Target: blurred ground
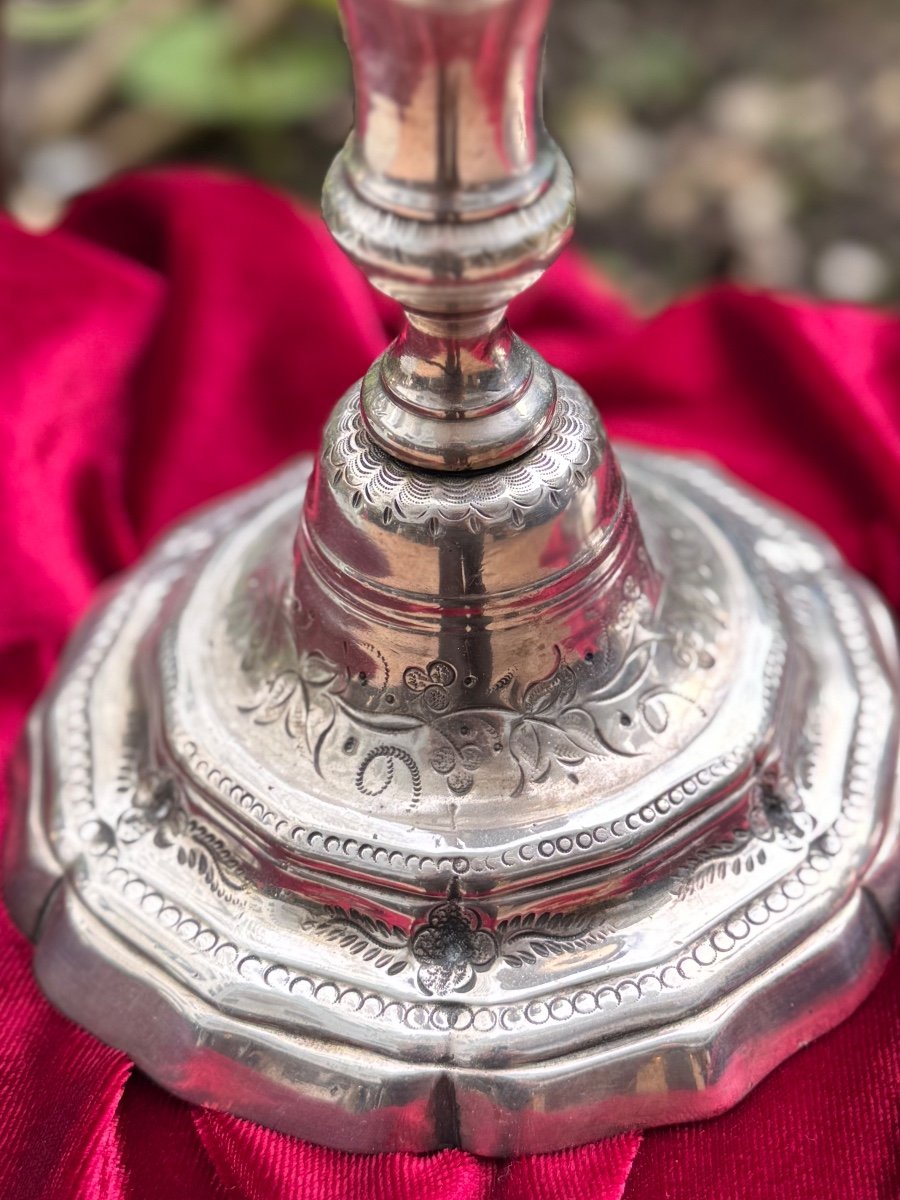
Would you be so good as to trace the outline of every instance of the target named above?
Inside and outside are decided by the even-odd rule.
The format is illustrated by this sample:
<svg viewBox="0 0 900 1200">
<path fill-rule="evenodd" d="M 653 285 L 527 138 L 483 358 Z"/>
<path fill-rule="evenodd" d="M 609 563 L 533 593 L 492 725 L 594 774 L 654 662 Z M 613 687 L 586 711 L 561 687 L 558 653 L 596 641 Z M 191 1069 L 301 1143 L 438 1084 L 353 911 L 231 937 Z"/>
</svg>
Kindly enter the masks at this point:
<svg viewBox="0 0 900 1200">
<path fill-rule="evenodd" d="M 547 120 L 574 162 L 580 193 L 578 238 L 587 251 L 642 308 L 649 309 L 712 279 L 729 278 L 875 304 L 900 300 L 900 5 L 894 0 L 589 0 L 555 0 L 547 65 Z M 67 196 L 117 170 L 148 162 L 184 160 L 236 168 L 316 200 L 324 171 L 350 125 L 348 73 L 330 0 L 6 0 L 5 94 L 9 205 L 37 227 L 52 220 Z"/>
</svg>

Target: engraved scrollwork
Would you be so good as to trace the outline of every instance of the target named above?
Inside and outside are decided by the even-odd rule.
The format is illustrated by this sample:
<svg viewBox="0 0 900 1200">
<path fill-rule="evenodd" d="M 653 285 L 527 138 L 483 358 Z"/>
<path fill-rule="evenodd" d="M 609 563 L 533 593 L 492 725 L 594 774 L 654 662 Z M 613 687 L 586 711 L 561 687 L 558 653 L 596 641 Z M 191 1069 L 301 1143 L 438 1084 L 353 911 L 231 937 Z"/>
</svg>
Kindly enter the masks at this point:
<svg viewBox="0 0 900 1200">
<path fill-rule="evenodd" d="M 332 662 L 316 651 L 298 653 L 287 631 L 290 622 L 272 617 L 273 608 L 285 614 L 293 603 L 288 592 L 271 595 L 254 580 L 255 602 L 262 612 L 258 626 L 273 632 L 278 646 L 244 667 L 259 680 L 255 696 L 239 708 L 259 726 L 280 724 L 288 736 L 302 745 L 319 775 L 335 762 L 335 748 L 354 761 L 351 777 L 359 794 L 376 798 L 393 786 L 404 786 L 412 804 L 423 794 L 426 770 L 451 796 L 462 797 L 473 789 L 479 769 L 505 755 L 510 775 L 509 795 L 515 797 L 556 770 L 569 774 L 588 759 L 636 757 L 667 733 L 676 709 L 696 703 L 668 681 L 679 672 L 704 672 L 715 666 L 714 646 L 693 609 L 691 620 L 673 603 L 666 620 L 657 625 L 653 606 L 639 578 L 625 578 L 615 619 L 599 631 L 593 648 L 578 659 L 555 646 L 553 665 L 544 677 L 523 683 L 512 670 L 493 682 L 462 674 L 454 664 L 441 658 L 406 667 L 400 680 L 389 688 L 350 668 L 351 646 L 344 664 Z M 237 639 L 255 623 L 246 620 L 232 628 Z M 661 665 L 660 654 L 665 647 L 669 660 Z"/>
<path fill-rule="evenodd" d="M 418 765 L 411 754 L 399 747 L 383 745 L 370 750 L 361 761 L 355 775 L 356 787 L 361 794 L 372 797 L 380 795 L 395 781 L 395 763 L 399 762 L 405 767 L 409 775 L 413 798 L 417 800 L 421 792 L 421 775 Z M 380 777 L 376 777 L 376 768 L 380 768 Z"/>
</svg>

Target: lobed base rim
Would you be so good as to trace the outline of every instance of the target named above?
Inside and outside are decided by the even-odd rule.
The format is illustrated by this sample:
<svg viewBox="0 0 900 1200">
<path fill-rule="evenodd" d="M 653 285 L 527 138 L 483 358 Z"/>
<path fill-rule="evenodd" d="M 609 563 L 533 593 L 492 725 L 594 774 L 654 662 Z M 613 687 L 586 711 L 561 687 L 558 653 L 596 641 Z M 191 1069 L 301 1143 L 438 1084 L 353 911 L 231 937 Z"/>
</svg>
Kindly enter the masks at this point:
<svg viewBox="0 0 900 1200">
<path fill-rule="evenodd" d="M 782 1062 L 847 1019 L 875 988 L 891 957 L 885 916 L 865 884 L 856 890 L 841 910 L 769 971 L 764 982 L 751 981 L 707 1011 L 664 1028 L 528 1066 L 477 1069 L 407 1063 L 353 1046 L 352 1077 L 347 1076 L 342 1047 L 317 1037 L 258 1025 L 251 1030 L 166 977 L 94 916 L 62 882 L 50 897 L 37 942 L 34 969 L 40 988 L 57 1009 L 125 1053 L 156 1083 L 187 1101 L 229 1113 L 328 1148 L 357 1153 L 430 1152 L 453 1147 L 489 1158 L 555 1152 L 632 1130 L 701 1120 L 719 1116 L 742 1100 Z M 556 1109 L 546 1104 L 556 1086 L 568 1092 L 570 1105 Z M 796 1005 L 797 989 L 822 998 Z M 668 1077 L 680 1081 L 678 1091 L 657 1086 Z M 165 1023 L 166 1043 L 159 1043 L 154 1032 Z M 769 1028 L 780 1021 L 776 1040 Z"/>
<path fill-rule="evenodd" d="M 508 976 L 481 976 L 473 989 L 427 999 L 445 1030 L 423 1057 L 424 1034 L 411 1021 L 385 1027 L 384 1038 L 313 998 L 294 1004 L 275 988 L 263 1003 L 238 977 L 171 947 L 160 930 L 141 942 L 134 921 L 145 895 L 122 901 L 92 883 L 91 846 L 84 838 L 85 807 L 55 808 L 67 786 L 65 747 L 56 744 L 61 684 L 37 707 L 29 724 L 31 759 L 20 757 L 6 873 L 6 900 L 16 924 L 36 942 L 34 974 L 52 1004 L 129 1057 L 152 1078 L 179 1096 L 339 1150 L 428 1152 L 449 1146 L 497 1157 L 558 1150 L 627 1130 L 704 1119 L 735 1105 L 781 1062 L 849 1016 L 872 990 L 890 958 L 893 926 L 900 922 L 900 797 L 897 793 L 896 644 L 887 610 L 867 586 L 847 573 L 821 539 L 810 533 L 800 572 L 840 577 L 859 621 L 839 635 L 877 685 L 858 707 L 869 714 L 864 757 L 858 763 L 864 788 L 844 815 L 837 849 L 817 853 L 828 902 L 815 892 L 796 891 L 787 931 L 775 929 L 760 958 L 716 960 L 703 991 L 677 981 L 668 1008 L 651 997 L 637 1015 L 621 1022 L 598 1010 L 577 1040 L 538 1022 L 518 1033 L 498 1023 L 492 1035 L 465 1039 L 457 1014 L 507 999 Z M 693 471 L 698 486 L 720 491 L 776 557 L 787 553 L 777 533 L 792 522 L 713 471 L 630 450 L 625 465 L 677 488 Z M 351 958 L 337 971 L 325 953 L 320 966 L 330 990 L 375 989 L 372 967 Z M 585 974 L 578 945 L 553 976 L 541 977 L 539 963 L 523 982 L 548 999 Z M 79 670 L 116 592 L 99 603 L 62 665 L 60 679 Z M 149 836 L 138 843 L 144 866 L 179 885 L 174 863 Z M 733 897 L 703 895 L 709 930 L 736 913 Z M 274 952 L 308 957 L 325 951 L 316 934 L 297 928 L 294 945 Z M 406 995 L 416 982 L 407 974 L 384 985 L 384 996 Z M 179 529 L 181 553 L 202 553 L 190 540 L 196 516 Z M 241 512 L 228 500 L 217 507 L 228 517 Z M 645 923 L 662 919 L 648 899 Z M 179 561 L 160 557 L 171 577 Z M 213 902 L 190 891 L 186 898 L 208 906 Z M 853 775 L 844 761 L 834 778 Z M 806 533 L 796 521 L 799 553 Z M 210 508 L 199 524 L 217 519 Z"/>
</svg>

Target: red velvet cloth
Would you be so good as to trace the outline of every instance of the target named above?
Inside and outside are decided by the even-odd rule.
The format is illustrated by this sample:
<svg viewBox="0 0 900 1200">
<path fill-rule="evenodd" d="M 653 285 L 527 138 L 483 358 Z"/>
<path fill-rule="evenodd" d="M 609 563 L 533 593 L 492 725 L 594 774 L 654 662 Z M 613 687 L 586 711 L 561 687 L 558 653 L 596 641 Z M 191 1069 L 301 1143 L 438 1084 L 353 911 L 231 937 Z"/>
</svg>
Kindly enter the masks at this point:
<svg viewBox="0 0 900 1200">
<path fill-rule="evenodd" d="M 298 450 L 313 448 L 322 419 L 341 391 L 365 370 L 395 318 L 331 245 L 319 223 L 253 184 L 168 172 L 123 180 L 77 203 L 62 230 L 41 238 L 0 223 L 0 751 L 5 757 L 69 630 L 100 580 L 133 560 L 166 522 L 203 500 L 250 481 Z M 109 1050 L 50 1009 L 31 980 L 29 948 L 0 911 L 0 1111 L 4 1119 L 0 1193 L 4 1200 L 125 1200 L 155 1198 L 297 1200 L 652 1200 L 886 1200 L 900 1195 L 900 961 L 856 1016 L 781 1067 L 732 1113 L 700 1125 L 628 1135 L 569 1152 L 501 1163 L 449 1151 L 429 1156 L 355 1156 L 327 1151 L 170 1098 Z M 900 601 L 900 333 L 895 317 L 723 290 L 686 302 L 648 323 L 639 323 L 569 256 L 517 307 L 516 326 L 557 365 L 579 379 L 597 399 L 614 435 L 715 455 L 745 479 L 818 522 L 897 605 Z"/>
</svg>

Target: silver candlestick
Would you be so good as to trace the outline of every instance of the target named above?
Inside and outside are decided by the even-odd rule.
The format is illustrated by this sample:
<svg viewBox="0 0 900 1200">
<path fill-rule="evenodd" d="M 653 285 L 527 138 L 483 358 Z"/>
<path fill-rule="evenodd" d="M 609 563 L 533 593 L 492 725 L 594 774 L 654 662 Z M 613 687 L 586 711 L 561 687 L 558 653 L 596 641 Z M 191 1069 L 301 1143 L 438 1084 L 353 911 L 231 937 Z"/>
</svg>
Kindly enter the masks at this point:
<svg viewBox="0 0 900 1200">
<path fill-rule="evenodd" d="M 36 976 L 52 1001 L 178 1094 L 329 1145 L 368 1151 L 458 1145 L 491 1156 L 555 1149 L 631 1127 L 703 1117 L 732 1105 L 783 1058 L 845 1017 L 872 987 L 886 961 L 898 911 L 897 650 L 886 608 L 817 533 L 706 465 L 645 451 L 614 455 L 590 399 L 508 330 L 506 303 L 538 277 L 569 237 L 572 176 L 540 120 L 539 54 L 548 0 L 341 0 L 357 83 L 357 126 L 325 184 L 325 214 L 336 238 L 376 285 L 406 307 L 404 332 L 335 408 L 318 455 L 183 523 L 107 596 L 84 626 L 29 725 L 7 871 L 7 902 L 19 926 L 36 941 Z"/>
</svg>

